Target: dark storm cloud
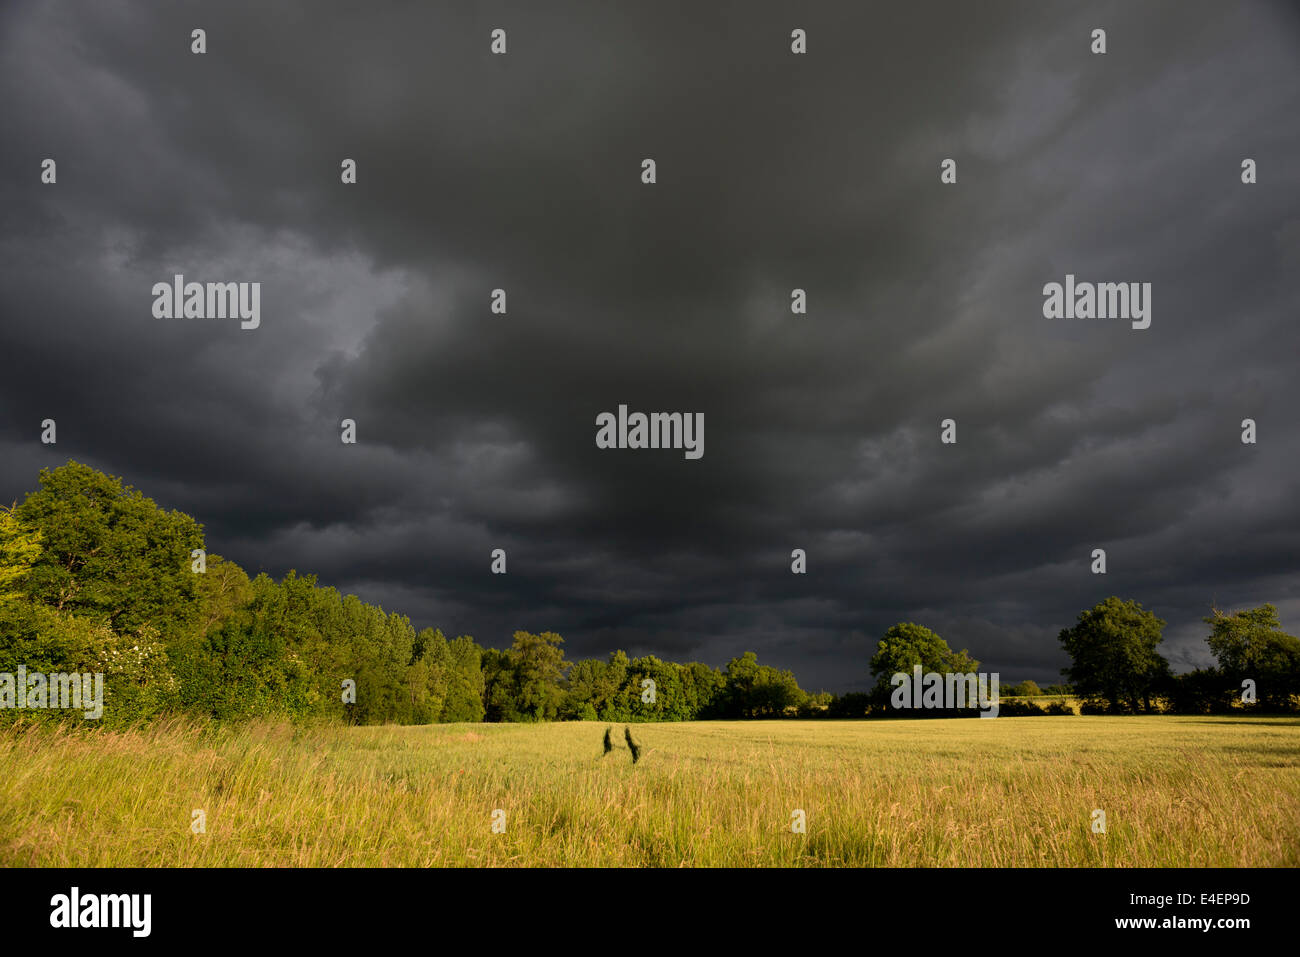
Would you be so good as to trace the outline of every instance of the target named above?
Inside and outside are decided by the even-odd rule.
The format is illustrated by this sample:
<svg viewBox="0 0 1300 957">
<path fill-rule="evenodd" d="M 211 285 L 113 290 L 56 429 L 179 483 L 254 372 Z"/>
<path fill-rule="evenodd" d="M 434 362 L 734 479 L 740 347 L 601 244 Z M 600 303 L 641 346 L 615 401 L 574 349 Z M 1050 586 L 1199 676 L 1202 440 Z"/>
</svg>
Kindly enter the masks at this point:
<svg viewBox="0 0 1300 957">
<path fill-rule="evenodd" d="M 1207 606 L 1276 602 L 1293 632 L 1300 624 L 1295 280 L 1300 259 L 1300 70 L 1294 21 L 1270 4 L 775 4 L 451 5 L 16 4 L 5 7 L 0 44 L 3 355 L 0 490 L 11 500 L 31 489 L 38 469 L 76 456 L 203 520 L 210 549 L 276 575 L 293 566 L 414 618 L 500 646 L 516 628 L 562 632 L 572 657 L 624 649 L 720 663 L 750 647 L 813 687 L 861 688 L 875 639 L 894 620 L 921 620 L 1010 679 L 1054 680 L 1062 661 L 1055 634 L 1107 593 L 1137 598 L 1169 620 L 1167 652 L 1178 667 L 1203 662 Z M 262 282 L 262 327 L 152 319 L 150 286 L 180 271 L 189 279 Z M 1043 320 L 1041 286 L 1070 272 L 1085 280 L 1153 283 L 1153 325 Z M 595 416 L 618 407 L 705 413 L 705 457 L 596 449 Z M 59 420 L 58 453 L 35 442 L 43 417 Z M 1260 445 L 1241 446 L 1239 420 L 1259 420 Z M 507 28 L 510 54 L 492 57 L 487 33 Z M 508 550 L 509 575 L 487 574 L 493 547 Z M 43 157 L 59 160 L 58 186 L 38 184 Z M 1259 160 L 1259 185 L 1239 184 L 1242 157 Z M 789 314 L 791 288 L 808 290 L 809 316 Z M 939 184 L 939 160 L 958 159 L 958 185 Z M 341 418 L 357 419 L 360 444 L 338 443 Z M 1108 576 L 1088 573 L 1092 548 L 1108 549 Z M 808 56 L 788 52 L 791 28 L 808 30 Z M 359 161 L 358 185 L 339 184 L 342 157 Z M 809 575 L 789 574 L 793 547 L 809 551 Z M 943 417 L 958 420 L 958 445 L 938 444 Z M 510 314 L 490 315 L 489 292 L 506 288 Z M 1108 54 L 1088 52 L 1092 28 L 1108 29 Z M 209 53 L 189 54 L 192 28 L 207 29 Z M 658 184 L 639 183 L 642 158 L 658 161 Z"/>
</svg>

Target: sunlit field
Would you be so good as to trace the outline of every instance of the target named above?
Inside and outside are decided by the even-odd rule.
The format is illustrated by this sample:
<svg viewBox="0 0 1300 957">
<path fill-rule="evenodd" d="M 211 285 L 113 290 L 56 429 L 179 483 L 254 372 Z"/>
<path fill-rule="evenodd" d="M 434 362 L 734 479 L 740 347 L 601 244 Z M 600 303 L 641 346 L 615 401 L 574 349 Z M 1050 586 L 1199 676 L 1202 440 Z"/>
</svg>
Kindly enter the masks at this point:
<svg viewBox="0 0 1300 957">
<path fill-rule="evenodd" d="M 614 751 L 603 755 L 604 723 L 296 728 L 285 723 L 214 728 L 173 721 L 122 733 L 71 731 L 32 722 L 0 728 L 0 863 L 10 866 L 1052 866 L 1275 866 L 1300 864 L 1300 720 L 1276 718 L 1079 716 L 949 720 L 711 722 L 631 725 L 642 756 L 634 765 L 620 725 L 613 726 Z M 1093 833 L 1094 809 L 1105 812 L 1105 833 Z M 195 809 L 204 811 L 204 833 L 193 833 Z M 791 830 L 802 809 L 807 832 Z"/>
</svg>

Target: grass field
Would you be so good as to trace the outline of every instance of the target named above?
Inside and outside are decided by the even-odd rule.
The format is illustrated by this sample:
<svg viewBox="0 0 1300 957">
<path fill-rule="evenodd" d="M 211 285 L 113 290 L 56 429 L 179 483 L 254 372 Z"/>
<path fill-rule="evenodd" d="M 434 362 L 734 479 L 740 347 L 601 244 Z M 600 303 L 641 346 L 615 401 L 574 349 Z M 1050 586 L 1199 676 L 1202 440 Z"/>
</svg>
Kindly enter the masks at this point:
<svg viewBox="0 0 1300 957">
<path fill-rule="evenodd" d="M 615 752 L 602 757 L 603 723 L 294 729 L 290 724 L 210 728 L 165 721 L 141 732 L 87 733 L 29 724 L 0 728 L 0 863 L 10 866 L 437 866 L 442 865 L 865 866 L 1271 866 L 1300 864 L 1300 722 L 1294 719 L 1082 716 L 983 720 L 712 722 L 631 726 L 642 757 L 635 766 L 615 725 Z M 1106 812 L 1106 834 L 1092 833 L 1092 810 Z M 206 832 L 191 833 L 193 809 L 205 810 Z M 791 833 L 793 810 L 806 813 L 806 834 Z M 493 810 L 505 811 L 505 833 L 492 833 Z"/>
</svg>

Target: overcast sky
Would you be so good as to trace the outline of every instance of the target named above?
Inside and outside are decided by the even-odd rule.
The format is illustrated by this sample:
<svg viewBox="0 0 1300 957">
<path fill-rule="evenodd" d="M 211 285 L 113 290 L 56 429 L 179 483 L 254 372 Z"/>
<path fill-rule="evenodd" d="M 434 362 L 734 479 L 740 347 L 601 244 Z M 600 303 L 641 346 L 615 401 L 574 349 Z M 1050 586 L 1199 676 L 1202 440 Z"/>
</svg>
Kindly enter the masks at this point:
<svg viewBox="0 0 1300 957">
<path fill-rule="evenodd" d="M 1273 601 L 1290 633 L 1300 633 L 1300 19 L 1282 4 L 1244 3 L 511 3 L 6 3 L 0 21 L 0 498 L 22 500 L 42 467 L 85 461 L 204 523 L 208 550 L 279 578 L 291 567 L 424 624 L 502 648 L 516 629 L 560 632 L 571 659 L 623 650 L 720 665 L 749 648 L 814 690 L 864 690 L 876 639 L 897 620 L 922 622 L 1008 680 L 1059 681 L 1058 631 L 1107 594 L 1136 599 L 1168 621 L 1163 650 L 1178 671 L 1209 661 L 1204 614 Z M 193 281 L 261 282 L 261 324 L 153 318 L 152 286 L 179 273 Z M 703 412 L 705 452 L 597 449 L 595 416 L 623 404 L 635 411 Z M 1043 284 L 1078 280 L 1152 283 L 1151 324 L 1043 318 Z M 505 548 L 509 574 L 491 575 L 489 553 Z M 57 420 L 57 446 L 40 444 L 42 419 Z M 940 420 L 956 419 L 958 443 L 940 444 Z M 807 290 L 808 315 L 790 313 L 793 288 Z M 807 550 L 807 575 L 791 574 L 791 549 Z M 341 419 L 356 419 L 358 444 L 340 442 Z M 507 55 L 489 52 L 494 27 L 507 30 Z M 358 161 L 357 184 L 339 182 L 344 157 Z M 1107 575 L 1091 574 L 1091 551 L 1107 549 Z M 807 55 L 790 52 L 792 29 L 807 30 Z M 1257 160 L 1258 184 L 1241 184 L 1244 157 Z M 207 30 L 207 54 L 190 53 L 193 28 Z M 1245 417 L 1258 421 L 1258 444 L 1240 442 Z M 943 159 L 957 160 L 957 184 L 939 182 Z M 39 182 L 44 158 L 57 160 L 57 184 Z M 507 290 L 507 315 L 488 309 L 496 287 Z M 656 160 L 658 183 L 641 183 L 642 159 Z M 1089 51 L 1096 27 L 1107 30 L 1107 54 Z"/>
</svg>

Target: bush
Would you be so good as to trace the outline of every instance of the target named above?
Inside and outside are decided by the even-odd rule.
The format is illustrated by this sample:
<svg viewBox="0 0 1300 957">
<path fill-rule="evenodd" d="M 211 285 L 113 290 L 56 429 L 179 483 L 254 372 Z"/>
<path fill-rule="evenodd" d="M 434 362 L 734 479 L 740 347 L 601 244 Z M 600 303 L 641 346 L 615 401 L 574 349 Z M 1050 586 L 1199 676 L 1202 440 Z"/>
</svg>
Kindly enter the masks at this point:
<svg viewBox="0 0 1300 957">
<path fill-rule="evenodd" d="M 1024 700 L 1014 700 L 1002 699 L 999 706 L 999 717 L 1006 716 L 1040 716 L 1048 713 L 1032 701 Z"/>
<path fill-rule="evenodd" d="M 32 673 L 102 673 L 103 715 L 97 719 L 84 719 L 83 712 L 32 708 L 28 717 L 51 717 L 120 728 L 176 708 L 178 684 L 170 668 L 166 651 L 155 630 L 145 625 L 132 634 L 119 634 L 101 621 L 33 603 L 16 602 L 9 605 L 0 619 L 0 673 L 16 673 L 19 666 Z"/>
</svg>

